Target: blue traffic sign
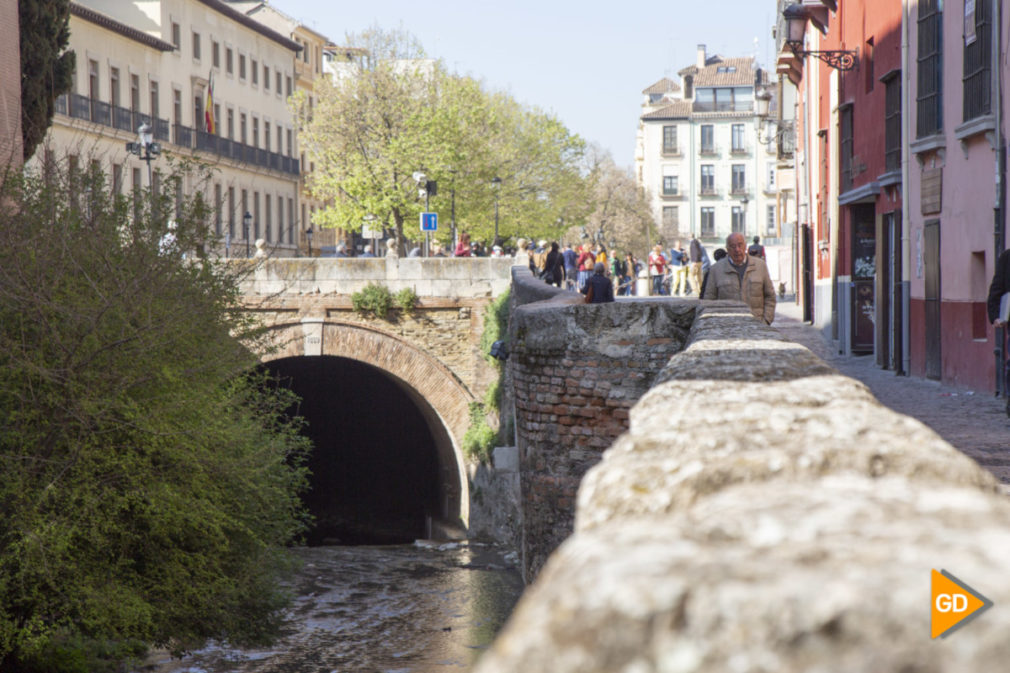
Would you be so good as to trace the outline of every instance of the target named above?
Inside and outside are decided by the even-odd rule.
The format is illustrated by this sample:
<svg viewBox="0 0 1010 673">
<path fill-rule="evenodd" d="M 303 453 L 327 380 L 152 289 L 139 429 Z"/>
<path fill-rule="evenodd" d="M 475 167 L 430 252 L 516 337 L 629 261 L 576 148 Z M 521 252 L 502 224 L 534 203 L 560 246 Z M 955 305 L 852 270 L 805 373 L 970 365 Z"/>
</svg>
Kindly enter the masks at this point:
<svg viewBox="0 0 1010 673">
<path fill-rule="evenodd" d="M 433 212 L 422 212 L 420 215 L 420 225 L 421 231 L 437 231 L 437 213 Z"/>
</svg>

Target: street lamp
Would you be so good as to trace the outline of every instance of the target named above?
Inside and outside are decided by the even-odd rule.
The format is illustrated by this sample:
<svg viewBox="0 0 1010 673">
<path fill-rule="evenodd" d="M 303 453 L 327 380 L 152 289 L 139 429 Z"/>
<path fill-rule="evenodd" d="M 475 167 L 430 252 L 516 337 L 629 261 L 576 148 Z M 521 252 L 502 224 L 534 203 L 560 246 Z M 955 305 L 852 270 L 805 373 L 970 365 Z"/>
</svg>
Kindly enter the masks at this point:
<svg viewBox="0 0 1010 673">
<path fill-rule="evenodd" d="M 248 259 L 251 255 L 249 234 L 252 222 L 252 214 L 248 211 L 246 211 L 243 217 L 243 235 L 246 245 L 246 255 Z"/>
<path fill-rule="evenodd" d="M 770 104 L 773 97 L 770 92 L 764 90 L 755 95 L 755 112 L 759 121 L 758 134 L 758 141 L 770 149 L 773 144 L 782 152 L 788 152 L 789 145 L 784 146 L 788 149 L 783 149 L 784 144 L 787 140 L 791 140 L 794 127 L 792 120 L 777 119 L 770 117 Z"/>
<path fill-rule="evenodd" d="M 499 238 L 499 198 L 500 188 L 502 181 L 501 177 L 496 176 L 490 181 L 495 195 L 495 234 L 494 239 L 496 245 Z"/>
<path fill-rule="evenodd" d="M 786 22 L 786 32 L 785 43 L 797 58 L 802 58 L 806 56 L 813 56 L 825 62 L 829 67 L 843 71 L 851 71 L 858 63 L 858 52 L 849 50 L 838 50 L 810 51 L 803 49 L 807 21 L 810 17 L 809 9 L 797 2 L 788 6 L 783 10 L 782 15 Z"/>
<path fill-rule="evenodd" d="M 308 244 L 308 255 L 311 259 L 312 255 L 312 243 L 313 239 L 314 231 L 311 225 L 305 231 L 305 233 Z"/>
<path fill-rule="evenodd" d="M 161 147 L 159 143 L 153 141 L 152 127 L 144 122 L 138 129 L 138 142 L 130 142 L 126 143 L 126 151 L 137 156 L 147 163 L 149 179 L 149 187 L 153 187 L 151 161 L 159 156 L 161 152 Z"/>
</svg>

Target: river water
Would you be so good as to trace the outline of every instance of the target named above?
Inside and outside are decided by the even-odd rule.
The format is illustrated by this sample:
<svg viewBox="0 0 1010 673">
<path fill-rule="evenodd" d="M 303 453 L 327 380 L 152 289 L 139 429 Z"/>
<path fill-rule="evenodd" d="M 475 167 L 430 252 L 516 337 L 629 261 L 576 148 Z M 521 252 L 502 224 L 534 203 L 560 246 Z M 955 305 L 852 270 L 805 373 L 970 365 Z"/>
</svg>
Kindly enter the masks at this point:
<svg viewBox="0 0 1010 673">
<path fill-rule="evenodd" d="M 291 585 L 295 596 L 282 637 L 269 650 L 234 649 L 213 644 L 180 660 L 164 655 L 154 657 L 144 671 L 150 673 L 434 673 L 468 670 L 505 622 L 523 588 L 513 555 L 505 555 L 500 548 L 475 544 L 420 545 L 377 547 L 313 547 L 294 550 L 305 564 Z"/>
</svg>

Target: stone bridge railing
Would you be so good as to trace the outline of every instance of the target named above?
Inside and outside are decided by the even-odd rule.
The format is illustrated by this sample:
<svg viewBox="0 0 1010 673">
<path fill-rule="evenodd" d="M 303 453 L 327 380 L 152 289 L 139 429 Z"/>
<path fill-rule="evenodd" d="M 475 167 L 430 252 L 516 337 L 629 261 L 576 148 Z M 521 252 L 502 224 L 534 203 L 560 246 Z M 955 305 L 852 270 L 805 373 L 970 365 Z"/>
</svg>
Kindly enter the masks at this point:
<svg viewBox="0 0 1010 673">
<path fill-rule="evenodd" d="M 1010 657 L 1010 505 L 990 475 L 919 422 L 882 407 L 862 384 L 841 375 L 805 349 L 753 319 L 743 307 L 721 302 L 688 302 L 694 314 L 684 349 L 672 355 L 645 395 L 630 409 L 630 427 L 587 474 L 578 489 L 574 533 L 551 557 L 518 606 L 505 630 L 478 664 L 476 673 L 563 673 L 728 671 L 789 673 L 803 671 L 898 671 L 947 672 L 1004 670 Z M 948 570 L 994 601 L 995 607 L 947 639 L 930 641 L 930 570 Z M 519 328 L 539 319 L 541 329 L 572 330 L 588 309 L 603 331 L 627 332 L 619 305 L 555 310 L 553 324 L 540 304 L 517 310 Z M 544 351 L 539 368 L 564 367 L 562 351 Z M 561 431 L 542 415 L 536 428 L 547 435 Z"/>
<path fill-rule="evenodd" d="M 254 265 L 242 288 L 244 294 L 251 297 L 290 294 L 352 295 L 371 283 L 384 284 L 393 292 L 410 287 L 419 297 L 496 297 L 506 291 L 510 284 L 511 258 L 287 258 L 240 262 Z"/>
</svg>

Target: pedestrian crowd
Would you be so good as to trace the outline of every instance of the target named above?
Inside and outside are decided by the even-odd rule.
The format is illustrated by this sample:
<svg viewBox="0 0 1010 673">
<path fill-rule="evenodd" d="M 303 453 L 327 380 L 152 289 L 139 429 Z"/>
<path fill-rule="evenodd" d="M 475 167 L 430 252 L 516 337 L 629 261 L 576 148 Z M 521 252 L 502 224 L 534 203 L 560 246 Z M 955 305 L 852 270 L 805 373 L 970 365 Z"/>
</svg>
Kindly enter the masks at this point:
<svg viewBox="0 0 1010 673">
<path fill-rule="evenodd" d="M 693 236 L 685 248 L 681 240 L 665 251 L 661 244 L 655 244 L 643 262 L 631 252 L 608 251 L 602 243 L 565 244 L 563 250 L 558 241 L 517 239 L 515 248 L 508 248 L 497 238 L 489 251 L 479 242 L 472 242 L 464 231 L 450 254 L 436 241 L 432 242 L 429 255 L 433 257 L 512 257 L 516 264 L 528 265 L 532 274 L 548 284 L 579 292 L 585 296 L 587 304 L 614 301 L 615 296 L 634 296 L 638 294 L 638 278 L 648 279 L 648 294 L 656 296 L 694 296 L 705 299 L 728 299 L 746 303 L 755 317 L 770 324 L 774 318 L 776 295 L 765 261 L 765 250 L 757 235 L 749 247 L 742 233 L 732 233 L 726 239 L 726 247 L 713 250 L 714 262 L 697 236 Z M 336 247 L 336 257 L 349 256 L 342 243 Z M 421 256 L 420 244 L 407 253 L 411 257 Z M 387 255 L 395 255 L 395 241 L 389 240 Z M 366 247 L 359 257 L 373 257 Z"/>
</svg>

